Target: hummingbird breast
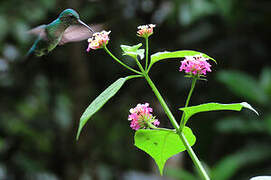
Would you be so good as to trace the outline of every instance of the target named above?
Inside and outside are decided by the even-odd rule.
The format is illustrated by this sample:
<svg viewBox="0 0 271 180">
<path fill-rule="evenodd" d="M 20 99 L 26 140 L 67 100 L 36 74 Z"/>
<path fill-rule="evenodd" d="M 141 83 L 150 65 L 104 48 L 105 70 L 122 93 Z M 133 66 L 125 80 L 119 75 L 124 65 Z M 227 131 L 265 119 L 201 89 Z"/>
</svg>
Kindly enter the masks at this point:
<svg viewBox="0 0 271 180">
<path fill-rule="evenodd" d="M 59 40 L 59 42 L 64 32 L 69 26 L 70 25 L 63 22 L 59 19 L 57 19 L 51 23 L 48 26 L 47 24 L 46 31 L 47 35 L 49 40 L 53 41 L 55 40 Z"/>
<path fill-rule="evenodd" d="M 54 49 L 59 43 L 64 33 L 64 32 L 69 25 L 68 25 L 64 23 L 60 21 L 62 20 L 57 19 L 56 20 L 49 24 L 47 26 L 45 30 L 45 31 L 47 35 L 47 48 L 48 52 Z"/>
</svg>

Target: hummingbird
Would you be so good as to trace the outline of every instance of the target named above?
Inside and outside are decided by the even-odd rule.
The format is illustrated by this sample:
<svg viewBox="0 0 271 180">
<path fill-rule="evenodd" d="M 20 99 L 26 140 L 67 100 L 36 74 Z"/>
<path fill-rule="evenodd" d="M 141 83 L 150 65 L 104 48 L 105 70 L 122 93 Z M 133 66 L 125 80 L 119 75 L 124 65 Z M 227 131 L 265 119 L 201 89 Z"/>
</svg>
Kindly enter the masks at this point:
<svg viewBox="0 0 271 180">
<path fill-rule="evenodd" d="M 94 32 L 94 30 L 82 21 L 80 20 L 79 15 L 75 10 L 71 9 L 66 9 L 59 14 L 58 18 L 49 24 L 44 24 L 30 30 L 28 33 L 33 34 L 37 36 L 37 38 L 27 54 L 27 56 L 33 54 L 37 56 L 42 56 L 47 54 L 51 51 L 58 45 L 62 45 L 66 43 L 71 42 L 81 41 L 86 39 L 90 37 Z"/>
</svg>

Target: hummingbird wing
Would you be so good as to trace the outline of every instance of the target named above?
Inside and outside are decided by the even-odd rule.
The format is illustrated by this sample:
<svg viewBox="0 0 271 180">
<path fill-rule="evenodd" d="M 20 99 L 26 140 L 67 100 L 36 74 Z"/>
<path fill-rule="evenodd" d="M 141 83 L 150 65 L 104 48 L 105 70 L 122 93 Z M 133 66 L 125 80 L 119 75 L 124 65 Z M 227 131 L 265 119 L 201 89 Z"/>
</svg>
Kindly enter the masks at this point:
<svg viewBox="0 0 271 180">
<path fill-rule="evenodd" d="M 35 35 L 43 39 L 47 39 L 47 36 L 45 31 L 46 25 L 42 25 L 38 26 L 28 31 L 27 33 Z"/>
<path fill-rule="evenodd" d="M 81 25 L 71 25 L 65 30 L 61 39 L 59 43 L 59 45 L 62 45 L 69 42 L 75 42 L 84 40 L 92 36 L 93 33 L 87 28 L 85 26 Z"/>
</svg>

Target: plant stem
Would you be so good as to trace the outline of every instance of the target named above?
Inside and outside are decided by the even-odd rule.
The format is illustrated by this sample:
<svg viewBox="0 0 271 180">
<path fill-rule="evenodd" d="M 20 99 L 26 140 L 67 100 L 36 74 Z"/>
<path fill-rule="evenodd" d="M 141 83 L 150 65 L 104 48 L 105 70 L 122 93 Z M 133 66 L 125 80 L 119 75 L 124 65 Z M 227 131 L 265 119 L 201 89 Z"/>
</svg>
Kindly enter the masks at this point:
<svg viewBox="0 0 271 180">
<path fill-rule="evenodd" d="M 148 48 L 149 50 L 148 45 L 148 37 L 145 38 L 146 42 L 146 43 L 145 47 L 146 45 L 145 49 L 146 53 L 145 57 L 146 55 L 145 60 L 146 60 L 145 63 L 145 71 L 147 71 L 148 67 Z"/>
<path fill-rule="evenodd" d="M 146 80 L 152 89 L 154 93 L 158 99 L 160 103 L 168 117 L 172 125 L 176 130 L 176 132 L 180 137 L 188 153 L 196 167 L 202 179 L 206 180 L 210 180 L 201 163 L 197 157 L 193 150 L 189 144 L 183 132 L 181 132 L 178 124 L 164 100 L 156 87 L 150 78 L 147 73 L 145 73 L 143 74 Z M 193 87 L 194 88 L 196 80 L 195 82 L 191 84 L 194 84 Z M 187 101 L 188 103 L 190 98 L 189 96 Z M 191 96 L 192 92 L 190 93 L 190 97 Z"/>
<path fill-rule="evenodd" d="M 177 132 L 179 130 L 179 126 L 176 120 L 175 119 L 175 118 L 169 109 L 166 103 L 162 97 L 158 90 L 148 75 L 149 74 L 144 74 L 144 76 L 151 88 L 155 94 L 160 103 L 168 117 L 172 125 Z"/>
<path fill-rule="evenodd" d="M 104 46 L 104 50 L 116 61 L 123 66 L 131 71 L 132 71 L 138 74 L 142 75 L 142 73 L 132 68 L 121 61 L 110 52 L 106 46 Z"/>
<path fill-rule="evenodd" d="M 201 163 L 197 157 L 193 150 L 189 144 L 183 133 L 184 132 L 178 132 L 178 134 L 180 137 L 184 145 L 185 146 L 188 153 L 192 160 L 198 171 L 198 172 L 202 178 L 202 179 L 206 180 L 210 180 L 209 176 L 208 175 L 204 169 Z"/>
<path fill-rule="evenodd" d="M 192 80 L 191 86 L 188 96 L 186 100 L 185 107 L 187 107 L 189 103 L 190 99 L 194 89 L 197 79 L 195 76 Z M 184 121 L 183 123 L 184 119 L 184 113 L 183 111 L 180 124 L 181 130 L 182 132 L 182 130 L 185 125 Z"/>
<path fill-rule="evenodd" d="M 143 75 L 131 75 L 127 77 L 126 76 L 127 80 L 135 78 L 143 77 Z"/>
<path fill-rule="evenodd" d="M 141 64 L 137 58 L 136 56 L 135 58 L 134 58 L 138 66 L 142 73 L 143 74 L 145 74 L 145 72 Z"/>
</svg>

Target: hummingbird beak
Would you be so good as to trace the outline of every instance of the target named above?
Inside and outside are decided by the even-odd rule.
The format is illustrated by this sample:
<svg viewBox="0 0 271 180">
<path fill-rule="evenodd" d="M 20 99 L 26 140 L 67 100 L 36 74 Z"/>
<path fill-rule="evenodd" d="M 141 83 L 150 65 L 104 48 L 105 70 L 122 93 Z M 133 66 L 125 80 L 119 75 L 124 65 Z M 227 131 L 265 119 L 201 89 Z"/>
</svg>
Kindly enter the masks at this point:
<svg viewBox="0 0 271 180">
<path fill-rule="evenodd" d="M 94 30 L 82 21 L 79 19 L 78 18 L 78 23 L 81 24 L 86 27 L 92 32 L 94 33 Z"/>
</svg>

